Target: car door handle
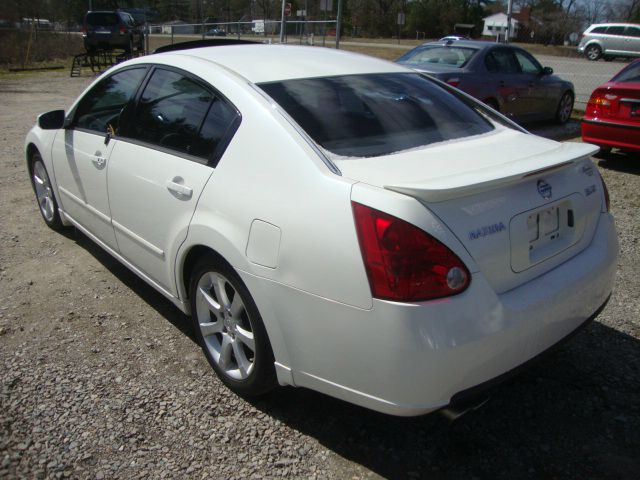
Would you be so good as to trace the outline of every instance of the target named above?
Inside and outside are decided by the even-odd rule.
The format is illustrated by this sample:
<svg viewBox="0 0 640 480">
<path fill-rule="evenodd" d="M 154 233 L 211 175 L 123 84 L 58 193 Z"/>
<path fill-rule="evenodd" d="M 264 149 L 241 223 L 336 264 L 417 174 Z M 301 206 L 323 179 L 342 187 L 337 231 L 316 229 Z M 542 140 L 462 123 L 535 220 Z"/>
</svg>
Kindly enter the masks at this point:
<svg viewBox="0 0 640 480">
<path fill-rule="evenodd" d="M 167 189 L 175 194 L 179 195 L 180 197 L 187 198 L 191 198 L 193 192 L 192 188 L 183 184 L 183 180 L 181 177 L 177 177 L 171 180 L 167 180 L 166 185 Z"/>
<path fill-rule="evenodd" d="M 98 169 L 102 169 L 105 166 L 106 162 L 106 158 L 101 156 L 95 156 L 91 159 L 94 164 Z"/>
</svg>

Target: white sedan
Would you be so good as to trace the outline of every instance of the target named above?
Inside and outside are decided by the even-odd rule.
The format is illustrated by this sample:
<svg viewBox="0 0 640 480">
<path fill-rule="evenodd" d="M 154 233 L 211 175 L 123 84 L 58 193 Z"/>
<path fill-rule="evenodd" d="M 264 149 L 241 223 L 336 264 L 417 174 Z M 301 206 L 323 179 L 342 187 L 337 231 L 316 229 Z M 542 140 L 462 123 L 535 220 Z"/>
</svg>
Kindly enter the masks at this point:
<svg viewBox="0 0 640 480">
<path fill-rule="evenodd" d="M 42 114 L 26 139 L 26 161 L 42 216 L 54 230 L 75 226 L 188 314 L 208 361 L 226 386 L 243 395 L 262 394 L 278 384 L 310 388 L 378 411 L 396 415 L 418 415 L 452 405 L 544 352 L 597 315 L 612 294 L 618 245 L 605 185 L 589 158 L 598 148 L 587 144 L 554 142 L 533 136 L 464 94 L 399 65 L 368 57 L 328 49 L 271 45 L 233 45 L 171 51 L 123 62 L 97 79 L 68 110 Z"/>
</svg>

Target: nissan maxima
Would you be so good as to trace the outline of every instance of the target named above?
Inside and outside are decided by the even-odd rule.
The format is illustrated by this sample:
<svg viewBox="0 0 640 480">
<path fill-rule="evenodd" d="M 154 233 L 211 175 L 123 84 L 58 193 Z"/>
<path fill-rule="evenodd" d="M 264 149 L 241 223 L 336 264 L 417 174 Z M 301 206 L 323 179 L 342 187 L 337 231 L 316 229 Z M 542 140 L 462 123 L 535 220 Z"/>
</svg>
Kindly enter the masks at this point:
<svg viewBox="0 0 640 480">
<path fill-rule="evenodd" d="M 604 183 L 590 157 L 598 148 L 588 144 L 562 143 L 536 137 L 460 91 L 395 63 L 330 49 L 276 45 L 232 45 L 170 51 L 123 62 L 104 73 L 67 109 L 42 114 L 25 140 L 26 163 L 42 218 L 53 230 L 76 227 L 189 315 L 205 356 L 223 383 L 240 395 L 263 394 L 279 384 L 309 388 L 372 409 L 396 415 L 418 415 L 446 407 L 533 360 L 592 320 L 604 307 L 612 291 L 617 259 L 616 231 Z"/>
</svg>

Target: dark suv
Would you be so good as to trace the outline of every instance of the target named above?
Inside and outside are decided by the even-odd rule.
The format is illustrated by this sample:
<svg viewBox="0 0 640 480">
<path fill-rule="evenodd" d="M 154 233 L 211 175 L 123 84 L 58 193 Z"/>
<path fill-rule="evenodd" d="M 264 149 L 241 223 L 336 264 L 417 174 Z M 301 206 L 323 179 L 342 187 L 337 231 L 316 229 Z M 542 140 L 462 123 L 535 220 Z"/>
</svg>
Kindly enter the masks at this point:
<svg viewBox="0 0 640 480">
<path fill-rule="evenodd" d="M 87 51 L 122 49 L 127 52 L 131 52 L 136 49 L 141 51 L 144 50 L 144 31 L 140 25 L 136 23 L 132 16 L 128 13 L 121 11 L 88 11 L 85 16 L 83 30 L 84 45 Z"/>
</svg>

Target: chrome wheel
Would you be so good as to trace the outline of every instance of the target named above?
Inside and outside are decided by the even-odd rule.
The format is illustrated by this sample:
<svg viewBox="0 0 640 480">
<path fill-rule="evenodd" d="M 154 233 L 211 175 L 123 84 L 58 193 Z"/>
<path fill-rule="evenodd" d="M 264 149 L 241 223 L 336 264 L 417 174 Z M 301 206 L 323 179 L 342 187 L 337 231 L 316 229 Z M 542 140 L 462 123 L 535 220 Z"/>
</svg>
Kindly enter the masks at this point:
<svg viewBox="0 0 640 480">
<path fill-rule="evenodd" d="M 557 112 L 556 116 L 558 123 L 564 124 L 568 121 L 570 117 L 573 110 L 574 100 L 573 95 L 569 92 L 565 92 L 562 97 L 559 103 Z"/>
<path fill-rule="evenodd" d="M 256 348 L 253 329 L 247 308 L 238 290 L 228 278 L 216 271 L 211 271 L 203 274 L 198 281 L 195 294 L 196 318 L 198 326 L 204 342 L 204 346 L 215 364 L 223 374 L 234 380 L 245 380 L 250 376 L 254 368 L 256 355 Z"/>
<path fill-rule="evenodd" d="M 588 47 L 585 53 L 588 60 L 595 61 L 599 59 L 601 55 L 601 49 L 597 45 L 593 45 Z"/>
<path fill-rule="evenodd" d="M 33 166 L 33 174 L 32 179 L 38 204 L 43 217 L 49 224 L 55 220 L 56 208 L 53 193 L 48 175 L 42 161 L 36 160 Z"/>
</svg>

